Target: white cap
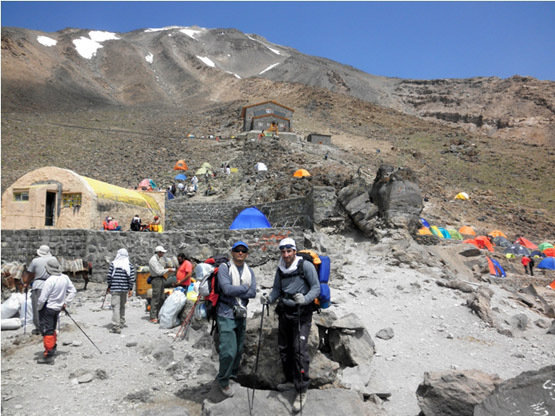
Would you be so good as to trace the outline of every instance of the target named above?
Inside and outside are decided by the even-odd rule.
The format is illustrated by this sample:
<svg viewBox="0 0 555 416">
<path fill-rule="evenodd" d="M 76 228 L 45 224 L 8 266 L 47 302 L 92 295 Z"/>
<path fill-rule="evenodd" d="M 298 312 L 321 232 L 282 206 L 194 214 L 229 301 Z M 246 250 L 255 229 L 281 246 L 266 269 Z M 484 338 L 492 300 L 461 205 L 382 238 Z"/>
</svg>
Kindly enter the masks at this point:
<svg viewBox="0 0 555 416">
<path fill-rule="evenodd" d="M 161 252 L 165 253 L 168 251 L 164 249 L 163 246 L 157 246 L 155 249 L 155 253 Z"/>
<path fill-rule="evenodd" d="M 296 251 L 296 245 L 295 241 L 291 238 L 283 238 L 279 244 L 280 251 L 281 250 L 284 248 L 292 249 Z"/>
</svg>

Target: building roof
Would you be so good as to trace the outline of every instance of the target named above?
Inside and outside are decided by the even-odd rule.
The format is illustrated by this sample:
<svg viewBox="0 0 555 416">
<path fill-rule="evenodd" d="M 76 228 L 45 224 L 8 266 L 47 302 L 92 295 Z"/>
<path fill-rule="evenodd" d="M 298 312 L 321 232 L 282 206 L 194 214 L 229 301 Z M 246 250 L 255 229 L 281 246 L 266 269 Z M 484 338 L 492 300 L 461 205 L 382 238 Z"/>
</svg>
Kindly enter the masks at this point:
<svg viewBox="0 0 555 416">
<path fill-rule="evenodd" d="M 249 108 L 253 107 L 258 106 L 269 103 L 272 103 L 276 105 L 286 109 L 292 112 L 294 112 L 294 110 L 290 108 L 278 103 L 274 101 L 266 101 L 262 102 L 246 106 L 243 107 L 241 113 L 241 117 L 243 118 L 245 117 L 246 109 Z"/>
</svg>

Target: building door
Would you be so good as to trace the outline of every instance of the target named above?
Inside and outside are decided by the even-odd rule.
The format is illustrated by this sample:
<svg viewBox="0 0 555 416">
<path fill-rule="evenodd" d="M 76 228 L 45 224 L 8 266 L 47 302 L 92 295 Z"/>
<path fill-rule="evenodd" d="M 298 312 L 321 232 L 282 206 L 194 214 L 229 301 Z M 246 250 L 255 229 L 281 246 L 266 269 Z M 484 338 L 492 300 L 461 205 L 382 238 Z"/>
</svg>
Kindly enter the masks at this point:
<svg viewBox="0 0 555 416">
<path fill-rule="evenodd" d="M 46 196 L 45 219 L 45 226 L 54 226 L 54 215 L 55 209 L 56 193 L 54 192 L 46 192 Z"/>
</svg>

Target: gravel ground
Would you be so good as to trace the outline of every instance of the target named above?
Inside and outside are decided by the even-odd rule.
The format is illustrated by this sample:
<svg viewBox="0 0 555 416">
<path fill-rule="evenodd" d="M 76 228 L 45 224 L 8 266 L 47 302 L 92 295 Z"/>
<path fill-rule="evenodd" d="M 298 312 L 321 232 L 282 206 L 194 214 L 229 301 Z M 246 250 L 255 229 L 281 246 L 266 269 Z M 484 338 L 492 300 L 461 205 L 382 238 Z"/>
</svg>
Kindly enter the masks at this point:
<svg viewBox="0 0 555 416">
<path fill-rule="evenodd" d="M 495 320 L 508 324 L 513 316 L 522 313 L 527 315 L 529 323 L 525 331 L 513 329 L 513 337 L 502 335 L 482 321 L 465 306 L 467 294 L 435 285 L 440 273 L 432 268 L 415 269 L 387 265 L 389 248 L 386 242 L 377 246 L 366 242 L 358 242 L 349 237 L 323 235 L 319 236 L 332 259 L 332 268 L 340 269 L 345 279 L 332 283 L 332 297 L 340 303 L 331 307 L 338 317 L 353 312 L 361 318 L 376 344 L 376 354 L 371 363 L 370 392 L 391 392 L 391 398 L 383 403 L 384 413 L 394 416 L 416 416 L 419 412 L 415 392 L 426 371 L 478 369 L 508 379 L 528 370 L 538 369 L 555 362 L 555 338 L 534 323 L 539 320 L 549 321 L 511 298 L 511 293 L 496 285 L 489 285 L 494 292 L 491 302 Z M 186 408 L 191 415 L 201 415 L 202 400 L 208 396 L 217 368 L 216 356 L 207 349 L 192 348 L 192 344 L 208 339 L 203 330 L 193 331 L 188 341 L 173 341 L 177 328 L 166 330 L 148 322 L 143 299 L 133 297 L 127 307 L 127 326 L 120 335 L 110 332 L 111 310 L 101 308 L 105 285 L 90 283 L 87 291 L 80 291 L 70 309 L 71 316 L 100 348 L 101 355 L 67 316 L 62 316 L 57 355 L 54 365 L 40 365 L 35 362 L 42 352 L 42 339 L 19 330 L 2 332 L 2 415 L 34 415 L 179 414 Z M 374 336 L 381 328 L 393 328 L 394 337 L 388 341 Z M 252 302 L 251 312 L 260 308 L 258 302 Z M 334 264 L 334 253 L 342 253 L 338 260 Z M 78 290 L 83 283 L 76 282 Z"/>
</svg>

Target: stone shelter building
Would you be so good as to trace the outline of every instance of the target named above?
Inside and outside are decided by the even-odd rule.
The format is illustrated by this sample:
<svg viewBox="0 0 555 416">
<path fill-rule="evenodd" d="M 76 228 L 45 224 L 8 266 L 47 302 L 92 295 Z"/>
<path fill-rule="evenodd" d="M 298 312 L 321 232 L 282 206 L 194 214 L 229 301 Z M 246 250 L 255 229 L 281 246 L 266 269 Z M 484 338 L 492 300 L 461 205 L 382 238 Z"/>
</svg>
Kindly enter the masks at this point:
<svg viewBox="0 0 555 416">
<path fill-rule="evenodd" d="M 271 126 L 272 122 L 276 123 L 280 132 L 292 132 L 292 117 L 294 110 L 288 107 L 282 105 L 274 101 L 266 101 L 256 104 L 243 107 L 241 112 L 241 116 L 243 119 L 243 131 L 260 130 L 266 130 Z"/>
<path fill-rule="evenodd" d="M 6 190 L 2 196 L 1 207 L 2 230 L 33 229 L 101 229 L 105 216 L 112 216 L 124 230 L 128 229 L 134 215 L 138 213 L 145 223 L 151 221 L 156 214 L 163 222 L 165 215 L 165 192 L 149 192 L 127 189 L 82 176 L 70 170 L 51 166 L 37 169 L 26 174 L 20 178 Z"/>
</svg>

